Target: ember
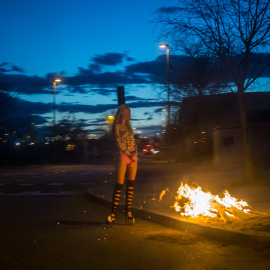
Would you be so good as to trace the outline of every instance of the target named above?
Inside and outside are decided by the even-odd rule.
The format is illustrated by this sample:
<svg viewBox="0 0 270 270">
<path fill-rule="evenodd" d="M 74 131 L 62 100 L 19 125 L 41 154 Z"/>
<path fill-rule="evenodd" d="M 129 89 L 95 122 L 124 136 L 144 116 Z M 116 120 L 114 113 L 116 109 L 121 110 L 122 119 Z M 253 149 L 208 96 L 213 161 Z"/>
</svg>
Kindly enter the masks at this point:
<svg viewBox="0 0 270 270">
<path fill-rule="evenodd" d="M 184 185 L 182 181 L 180 186 L 177 192 L 178 196 L 175 197 L 176 200 L 173 206 L 178 213 L 179 211 L 182 216 L 186 216 L 197 217 L 202 216 L 214 218 L 219 218 L 226 222 L 230 222 L 232 217 L 237 217 L 243 219 L 247 219 L 251 216 L 247 213 L 250 211 L 249 206 L 246 201 L 239 201 L 235 198 L 230 195 L 228 191 L 223 192 L 224 196 L 225 197 L 221 198 L 217 195 L 213 195 L 209 192 L 203 192 L 201 187 L 197 186 L 193 187 L 186 184 Z"/>
</svg>

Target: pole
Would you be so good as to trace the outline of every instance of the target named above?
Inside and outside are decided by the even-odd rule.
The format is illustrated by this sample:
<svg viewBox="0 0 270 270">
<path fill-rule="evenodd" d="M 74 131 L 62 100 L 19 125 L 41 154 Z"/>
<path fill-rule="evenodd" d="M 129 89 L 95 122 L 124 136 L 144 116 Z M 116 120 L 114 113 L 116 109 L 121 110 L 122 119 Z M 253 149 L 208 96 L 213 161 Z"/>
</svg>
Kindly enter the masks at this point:
<svg viewBox="0 0 270 270">
<path fill-rule="evenodd" d="M 166 50 L 166 59 L 167 75 L 167 91 L 168 107 L 168 128 L 170 125 L 170 88 L 169 73 L 170 66 L 169 63 L 169 45 L 167 45 Z"/>
<path fill-rule="evenodd" d="M 53 84 L 53 126 L 55 129 L 56 119 L 56 81 L 54 81 Z"/>
</svg>

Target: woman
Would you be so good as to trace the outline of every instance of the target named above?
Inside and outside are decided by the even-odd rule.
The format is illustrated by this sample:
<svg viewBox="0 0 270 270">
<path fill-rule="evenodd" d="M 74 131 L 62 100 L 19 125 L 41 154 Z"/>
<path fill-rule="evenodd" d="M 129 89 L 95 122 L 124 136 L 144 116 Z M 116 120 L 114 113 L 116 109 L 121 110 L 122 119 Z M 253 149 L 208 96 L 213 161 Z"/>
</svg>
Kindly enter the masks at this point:
<svg viewBox="0 0 270 270">
<path fill-rule="evenodd" d="M 135 219 L 132 216 L 131 212 L 131 208 L 133 197 L 133 186 L 136 175 L 137 169 L 137 148 L 132 128 L 130 124 L 130 120 L 131 116 L 130 112 L 130 108 L 125 105 L 120 105 L 117 111 L 114 119 L 113 128 L 113 134 L 115 138 L 117 145 L 118 151 L 118 155 L 116 163 L 116 172 L 117 182 L 114 190 L 112 204 L 112 212 L 107 217 L 106 222 L 109 226 L 115 221 L 117 208 L 119 204 L 121 192 L 124 183 L 125 175 L 127 180 L 126 183 L 126 206 L 125 210 L 126 218 L 126 223 L 132 225 L 135 223 Z"/>
</svg>

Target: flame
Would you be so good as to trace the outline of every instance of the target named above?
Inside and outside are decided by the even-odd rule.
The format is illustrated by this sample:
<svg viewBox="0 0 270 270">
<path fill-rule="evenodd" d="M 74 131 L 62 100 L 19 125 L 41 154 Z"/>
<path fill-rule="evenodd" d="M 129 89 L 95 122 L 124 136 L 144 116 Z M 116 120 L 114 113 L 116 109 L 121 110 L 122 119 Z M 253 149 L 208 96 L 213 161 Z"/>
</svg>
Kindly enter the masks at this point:
<svg viewBox="0 0 270 270">
<path fill-rule="evenodd" d="M 204 216 L 208 217 L 217 218 L 220 216 L 217 205 L 222 207 L 228 216 L 233 216 L 233 209 L 235 209 L 243 211 L 243 215 L 251 210 L 248 209 L 249 206 L 247 202 L 243 201 L 239 201 L 235 198 L 230 195 L 228 191 L 224 191 L 224 196 L 225 197 L 221 198 L 217 195 L 213 195 L 209 192 L 203 192 L 201 186 L 193 187 L 186 184 L 184 185 L 182 181 L 180 186 L 177 192 L 178 196 L 175 197 L 176 200 L 173 206 L 178 213 L 179 211 L 182 216 L 189 216 L 193 217 Z"/>
<path fill-rule="evenodd" d="M 164 195 L 166 195 L 166 194 L 169 190 L 167 187 L 166 189 L 162 191 L 159 197 L 159 201 L 161 201 Z"/>
</svg>

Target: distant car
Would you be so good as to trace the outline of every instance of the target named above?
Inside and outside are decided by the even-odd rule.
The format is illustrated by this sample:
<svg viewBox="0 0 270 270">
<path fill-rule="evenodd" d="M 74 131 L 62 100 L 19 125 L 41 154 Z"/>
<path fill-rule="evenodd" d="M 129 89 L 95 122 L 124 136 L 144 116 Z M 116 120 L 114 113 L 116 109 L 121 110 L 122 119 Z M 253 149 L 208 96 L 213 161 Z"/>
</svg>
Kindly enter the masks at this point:
<svg viewBox="0 0 270 270">
<path fill-rule="evenodd" d="M 147 155 L 148 154 L 153 154 L 155 151 L 154 147 L 151 145 L 146 145 L 145 149 L 144 147 L 143 149 L 143 153 Z"/>
</svg>

